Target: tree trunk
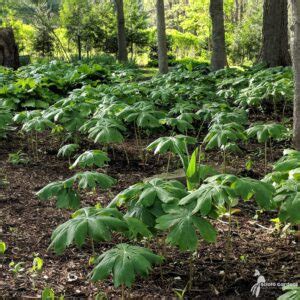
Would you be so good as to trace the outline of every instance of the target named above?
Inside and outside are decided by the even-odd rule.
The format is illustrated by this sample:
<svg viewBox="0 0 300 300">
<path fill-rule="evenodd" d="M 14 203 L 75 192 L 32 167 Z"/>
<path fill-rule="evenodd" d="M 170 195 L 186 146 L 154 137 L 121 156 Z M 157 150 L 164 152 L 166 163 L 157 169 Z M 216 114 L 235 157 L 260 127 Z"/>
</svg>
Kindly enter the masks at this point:
<svg viewBox="0 0 300 300">
<path fill-rule="evenodd" d="M 293 23 L 292 27 L 294 34 L 293 33 L 292 54 L 294 74 L 295 89 L 294 104 L 293 128 L 294 140 L 294 145 L 297 150 L 300 150 L 300 0 L 292 0 L 292 5 Z"/>
<path fill-rule="evenodd" d="M 210 0 L 210 14 L 212 22 L 212 46 L 211 67 L 213 71 L 215 71 L 224 68 L 227 64 L 226 52 L 225 39 L 224 16 L 223 5 L 223 0 Z"/>
<path fill-rule="evenodd" d="M 18 48 L 16 44 L 13 32 L 14 31 L 10 28 L 3 28 L 1 29 L 0 30 L 0 65 L 16 69 L 19 67 L 19 57 Z"/>
<path fill-rule="evenodd" d="M 123 4 L 123 0 L 115 0 L 116 9 L 117 13 L 118 36 L 118 60 L 122 62 L 127 62 L 128 58 L 127 47 L 126 36 L 125 25 L 124 8 Z"/>
<path fill-rule="evenodd" d="M 263 28 L 262 32 L 263 36 L 263 42 L 261 54 L 261 61 L 265 63 L 269 67 L 282 66 L 286 66 L 291 65 L 291 59 L 289 51 L 288 34 L 288 11 L 287 0 L 264 0 L 263 17 Z"/>
<path fill-rule="evenodd" d="M 82 58 L 82 52 L 81 37 L 79 33 L 77 36 L 77 44 L 78 56 L 78 60 L 81 60 Z"/>
<path fill-rule="evenodd" d="M 167 45 L 166 28 L 165 21 L 165 17 L 164 0 L 157 0 L 156 4 L 157 16 L 157 30 L 158 50 L 158 56 L 159 72 L 163 74 L 168 73 L 168 66 Z"/>
</svg>

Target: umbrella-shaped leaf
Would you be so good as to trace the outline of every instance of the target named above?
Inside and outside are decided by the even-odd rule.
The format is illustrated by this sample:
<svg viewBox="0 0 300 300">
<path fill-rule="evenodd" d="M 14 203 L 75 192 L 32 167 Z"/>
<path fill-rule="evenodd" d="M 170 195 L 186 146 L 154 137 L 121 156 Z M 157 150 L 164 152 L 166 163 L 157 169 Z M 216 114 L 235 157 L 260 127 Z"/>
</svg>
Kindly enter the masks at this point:
<svg viewBox="0 0 300 300">
<path fill-rule="evenodd" d="M 120 244 L 113 248 L 107 251 L 98 257 L 95 262 L 96 265 L 91 274 L 92 281 L 102 280 L 106 278 L 111 274 L 113 275 L 113 280 L 115 287 L 125 284 L 129 288 L 135 280 L 136 275 L 139 275 L 143 277 L 146 277 L 151 269 L 153 264 L 160 264 L 164 259 L 160 256 L 156 255 L 148 249 L 136 246 L 132 246 L 127 244 Z"/>
<path fill-rule="evenodd" d="M 129 229 L 126 223 L 122 218 L 122 214 L 115 209 L 111 208 L 101 208 L 89 207 L 87 208 L 83 208 L 74 213 L 72 219 L 58 226 L 54 231 L 51 237 L 52 242 L 48 248 L 53 248 L 56 253 L 61 253 L 69 246 L 74 243 L 78 246 L 82 246 L 87 238 L 91 238 L 95 241 L 106 241 L 110 240 L 113 231 L 119 231 L 123 232 Z"/>
</svg>

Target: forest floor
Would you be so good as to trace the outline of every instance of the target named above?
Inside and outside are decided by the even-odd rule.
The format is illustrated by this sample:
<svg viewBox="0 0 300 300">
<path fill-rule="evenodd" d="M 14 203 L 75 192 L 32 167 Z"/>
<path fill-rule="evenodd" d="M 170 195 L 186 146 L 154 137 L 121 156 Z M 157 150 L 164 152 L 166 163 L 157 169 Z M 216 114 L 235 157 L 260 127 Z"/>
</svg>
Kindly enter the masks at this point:
<svg viewBox="0 0 300 300">
<path fill-rule="evenodd" d="M 54 201 L 41 202 L 34 194 L 48 183 L 70 177 L 74 173 L 69 170 L 67 162 L 57 158 L 58 143 L 44 135 L 39 137 L 40 155 L 38 160 L 32 160 L 26 165 L 13 165 L 8 162 L 8 154 L 21 150 L 32 157 L 25 137 L 14 134 L 0 144 L 0 178 L 8 183 L 0 187 L 0 236 L 8 246 L 6 253 L 0 256 L 0 299 L 22 298 L 27 299 L 37 299 L 45 287 L 53 288 L 57 296 L 65 294 L 65 299 L 74 298 L 87 299 L 101 293 L 111 299 L 120 297 L 120 290 L 114 288 L 111 279 L 93 284 L 88 279 L 88 275 L 92 268 L 88 263 L 91 251 L 87 245 L 80 249 L 71 246 L 62 256 L 57 256 L 51 251 L 47 251 L 52 231 L 69 218 L 71 211 L 56 209 Z M 215 223 L 218 229 L 218 239 L 216 244 L 200 243 L 198 253 L 194 260 L 193 287 L 184 295 L 190 299 L 252 299 L 251 288 L 258 280 L 254 275 L 256 269 L 265 277 L 267 283 L 299 283 L 299 259 L 295 237 L 288 234 L 281 238 L 270 219 L 275 218 L 277 213 L 259 213 L 254 202 L 250 201 L 240 204 L 233 218 L 232 241 L 230 255 L 226 262 L 226 236 L 228 228 L 228 220 L 224 219 Z M 167 299 L 176 298 L 175 290 L 184 290 L 189 278 L 189 255 L 181 253 L 173 247 L 167 246 L 163 252 L 159 240 L 149 246 L 156 252 L 163 254 L 166 259 L 161 268 L 157 266 L 146 280 L 138 279 L 132 288 L 126 291 L 128 298 L 140 299 L 145 298 L 150 299 L 166 297 Z M 127 165 L 124 154 L 115 149 L 115 158 L 110 163 L 107 173 L 118 180 L 118 184 L 111 191 L 114 195 L 131 185 L 147 177 L 163 172 L 164 160 L 151 156 L 145 166 L 138 158 L 138 153 L 133 140 L 127 140 L 125 144 L 131 163 Z M 229 163 L 240 175 L 262 178 L 264 173 L 263 160 L 258 145 L 249 145 L 246 153 L 238 157 L 231 156 Z M 82 194 L 82 205 L 107 204 L 111 198 L 107 192 L 99 192 Z M 260 295 L 261 299 L 274 299 L 282 293 L 281 287 L 262 287 Z M 43 259 L 44 265 L 40 273 L 34 275 L 30 271 L 35 254 Z M 96 252 L 100 253 L 121 241 L 121 236 L 115 236 L 113 241 L 96 245 Z M 22 272 L 15 274 L 8 268 L 11 261 L 24 263 Z M 212 152 L 205 157 L 209 164 L 220 166 L 219 156 Z M 253 170 L 245 171 L 244 166 L 250 155 L 254 161 Z M 278 159 L 282 154 L 283 145 L 277 145 L 272 160 Z M 91 149 L 94 147 L 86 145 L 83 149 Z"/>
</svg>

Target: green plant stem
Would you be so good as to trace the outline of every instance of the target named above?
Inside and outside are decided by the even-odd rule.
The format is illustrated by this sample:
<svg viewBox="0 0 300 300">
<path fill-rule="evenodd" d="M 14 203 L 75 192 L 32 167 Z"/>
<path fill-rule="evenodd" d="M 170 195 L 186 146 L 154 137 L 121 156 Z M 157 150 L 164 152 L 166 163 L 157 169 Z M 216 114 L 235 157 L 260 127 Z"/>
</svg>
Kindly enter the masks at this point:
<svg viewBox="0 0 300 300">
<path fill-rule="evenodd" d="M 140 147 L 142 143 L 141 142 L 141 135 L 139 127 L 137 125 L 137 134 L 139 142 Z"/>
<path fill-rule="evenodd" d="M 125 155 L 127 163 L 127 165 L 130 165 L 130 161 L 128 155 L 128 154 L 124 145 L 123 144 L 123 148 Z"/>
<path fill-rule="evenodd" d="M 137 128 L 136 123 L 134 123 L 134 129 L 136 144 L 136 145 L 139 149 L 139 143 L 138 139 Z"/>
<path fill-rule="evenodd" d="M 201 132 L 204 124 L 205 122 L 205 120 L 203 120 L 198 131 L 196 138 L 198 141 Z"/>
<path fill-rule="evenodd" d="M 94 242 L 92 238 L 91 239 L 91 245 L 93 256 L 95 256 L 95 251 Z"/>
<path fill-rule="evenodd" d="M 168 156 L 168 160 L 167 164 L 166 173 L 169 173 L 169 166 L 170 168 L 171 155 L 173 154 L 169 153 Z"/>
<path fill-rule="evenodd" d="M 113 160 L 117 159 L 116 158 L 114 148 L 112 144 L 111 147 L 113 156 Z"/>
<path fill-rule="evenodd" d="M 125 298 L 125 288 L 123 283 L 121 287 L 122 293 L 121 299 L 124 300 Z"/>
<path fill-rule="evenodd" d="M 227 151 L 223 150 L 223 173 L 226 173 L 226 152 Z"/>
<path fill-rule="evenodd" d="M 188 287 L 188 291 L 191 291 L 193 283 L 193 276 L 194 272 L 193 263 L 193 253 L 191 253 L 189 259 L 189 278 Z"/>
<path fill-rule="evenodd" d="M 225 265 L 225 277 L 224 277 L 225 279 L 228 273 L 228 265 L 231 252 L 231 242 L 232 224 L 232 216 L 231 205 L 229 205 L 228 215 L 229 213 L 228 222 L 228 230 L 226 240 L 226 248 Z"/>
<path fill-rule="evenodd" d="M 265 166 L 265 175 L 267 172 L 267 139 L 265 142 L 265 160 L 264 158 Z"/>
</svg>

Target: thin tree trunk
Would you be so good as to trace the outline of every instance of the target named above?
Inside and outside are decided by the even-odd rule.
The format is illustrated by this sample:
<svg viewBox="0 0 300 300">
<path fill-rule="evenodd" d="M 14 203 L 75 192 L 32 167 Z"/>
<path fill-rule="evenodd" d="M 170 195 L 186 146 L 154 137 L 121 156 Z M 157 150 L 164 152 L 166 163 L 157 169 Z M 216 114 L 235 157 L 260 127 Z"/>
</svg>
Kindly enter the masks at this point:
<svg viewBox="0 0 300 300">
<path fill-rule="evenodd" d="M 265 63 L 269 67 L 282 66 L 286 66 L 291 65 L 291 59 L 289 51 L 288 34 L 288 11 L 287 0 L 264 0 L 263 17 L 263 42 L 261 54 L 261 61 Z"/>
<path fill-rule="evenodd" d="M 78 60 L 81 60 L 82 58 L 82 50 L 81 41 L 81 37 L 79 33 L 77 36 L 77 44 L 78 56 Z"/>
<path fill-rule="evenodd" d="M 166 28 L 165 21 L 165 17 L 164 0 L 157 0 L 156 4 L 157 16 L 157 29 L 158 49 L 158 56 L 159 72 L 163 74 L 168 73 L 168 66 L 167 45 Z"/>
<path fill-rule="evenodd" d="M 128 61 L 127 44 L 126 37 L 125 24 L 124 9 L 123 0 L 115 0 L 116 9 L 117 13 L 118 36 L 118 60 L 122 62 L 126 62 Z"/>
<path fill-rule="evenodd" d="M 0 65 L 16 69 L 19 67 L 19 54 L 14 35 L 12 28 L 1 28 L 0 31 Z"/>
<path fill-rule="evenodd" d="M 212 47 L 211 66 L 213 71 L 219 70 L 224 68 L 227 64 L 226 52 L 225 39 L 224 16 L 223 5 L 223 0 L 210 0 L 210 14 L 212 21 Z"/>
<path fill-rule="evenodd" d="M 293 60 L 294 78 L 295 85 L 294 108 L 293 126 L 294 140 L 294 145 L 297 150 L 300 150 L 300 0 L 292 0 L 292 5 L 293 23 L 292 28 L 294 33 L 292 47 L 292 56 Z"/>
</svg>

